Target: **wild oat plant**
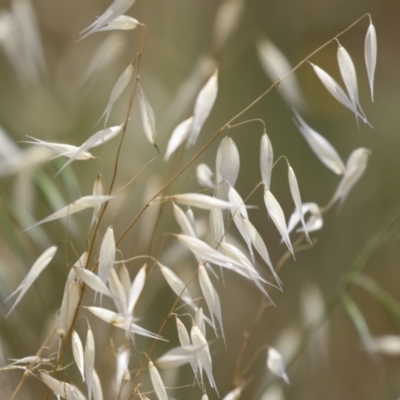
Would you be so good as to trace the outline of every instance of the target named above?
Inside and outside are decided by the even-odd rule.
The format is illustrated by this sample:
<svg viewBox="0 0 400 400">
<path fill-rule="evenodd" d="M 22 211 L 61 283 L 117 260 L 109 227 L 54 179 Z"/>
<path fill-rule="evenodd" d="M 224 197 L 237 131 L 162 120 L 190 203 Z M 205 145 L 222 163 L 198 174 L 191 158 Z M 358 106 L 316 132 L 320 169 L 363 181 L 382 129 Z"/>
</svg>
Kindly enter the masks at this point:
<svg viewBox="0 0 400 400">
<path fill-rule="evenodd" d="M 103 170 L 112 171 L 107 181 L 98 173 L 91 189 L 37 222 L 28 208 L 16 210 L 15 225 L 9 232 L 11 245 L 18 252 L 18 243 L 29 239 L 40 255 L 30 260 L 30 268 L 18 285 L 3 266 L 0 275 L 10 293 L 1 306 L 4 314 L 1 342 L 1 398 L 126 399 L 196 399 L 221 398 L 228 400 L 251 398 L 270 399 L 265 383 L 274 374 L 285 386 L 290 384 L 290 373 L 277 349 L 267 342 L 253 354 L 249 354 L 249 344 L 260 320 L 274 305 L 274 296 L 285 287 L 279 273 L 289 258 L 295 259 L 298 251 L 312 248 L 317 231 L 323 227 L 324 215 L 338 202 L 341 206 L 366 169 L 371 150 L 364 148 L 354 149 L 346 163 L 325 137 L 313 129 L 300 115 L 303 98 L 294 74 L 298 68 L 312 68 L 316 76 L 334 98 L 355 115 L 355 125 L 369 123 L 360 104 L 356 71 L 350 55 L 339 41 L 356 24 L 369 19 L 365 45 L 365 63 L 372 99 L 377 49 L 375 30 L 370 17 L 366 15 L 323 45 L 292 68 L 281 52 L 267 38 L 257 38 L 256 45 L 262 66 L 275 83 L 212 134 L 204 126 L 210 114 L 219 112 L 214 105 L 218 96 L 219 80 L 223 74 L 212 55 L 222 52 L 239 23 L 246 1 L 222 1 L 215 19 L 212 49 L 186 83 L 189 88 L 176 104 L 190 104 L 191 113 L 175 123 L 166 146 L 159 146 L 157 139 L 157 113 L 146 90 L 146 80 L 140 76 L 151 8 L 138 20 L 124 13 L 135 13 L 134 0 L 116 0 L 82 32 L 79 41 L 103 31 L 136 29 L 139 39 L 131 61 L 115 82 L 107 104 L 96 125 L 101 127 L 85 133 L 81 144 L 51 142 L 45 137 L 27 137 L 22 146 L 25 153 L 2 133 L 2 176 L 15 175 L 45 160 L 53 160 L 58 169 L 54 177 L 41 171 L 42 190 L 48 198 L 57 179 L 65 189 L 56 195 L 71 198 L 72 164 L 80 163 L 82 169 L 96 158 L 96 148 L 118 141 L 113 162 L 99 161 Z M 293 120 L 314 154 L 330 170 L 342 179 L 325 207 L 312 202 L 303 203 L 296 174 L 287 157 L 274 155 L 272 143 L 262 119 L 246 120 L 246 112 L 276 88 L 292 111 Z M 215 374 L 216 341 L 229 349 L 231 333 L 224 330 L 224 312 L 216 286 L 222 288 L 230 274 L 236 274 L 261 295 L 260 308 L 252 326 L 246 327 L 237 321 L 236 328 L 239 335 L 246 331 L 231 380 L 231 391 L 221 388 Z M 32 5 L 26 0 L 13 0 L 10 9 L 1 13 L 2 46 L 14 69 L 26 81 L 37 81 L 46 68 Z M 246 124 L 259 127 L 259 135 L 248 138 L 259 141 L 259 181 L 250 193 L 240 193 L 234 188 L 240 171 L 245 175 L 235 140 L 235 128 Z M 121 158 L 132 122 L 137 130 L 142 130 L 154 154 L 130 179 L 119 175 Z M 247 213 L 256 197 L 263 197 L 266 210 L 256 209 L 257 217 L 274 224 L 285 246 L 281 259 L 272 261 L 266 248 L 280 244 L 265 240 Z M 274 194 L 273 171 L 278 162 L 287 168 L 288 194 L 293 200 L 294 210 L 288 218 Z M 328 45 L 337 47 L 337 62 L 343 84 L 339 84 L 325 71 L 311 62 L 314 54 Z M 29 305 L 26 301 L 27 293 L 32 298 L 39 296 L 44 305 L 41 318 L 46 324 L 26 333 Z M 46 267 L 54 270 L 52 285 L 63 290 L 60 302 L 51 306 L 53 287 L 39 293 L 33 289 Z M 10 347 L 10 335 L 25 341 L 41 342 L 35 353 L 22 355 Z M 264 357 L 265 379 L 260 382 L 252 380 L 252 362 L 245 366 L 244 361 Z M 200 161 L 203 153 L 212 151 L 212 142 L 219 142 L 214 167 Z M 119 109 L 125 107 L 125 118 L 118 124 L 108 126 L 117 101 Z M 150 167 L 157 159 L 163 159 L 163 180 Z M 92 212 L 91 223 L 78 224 L 75 214 Z M 184 190 L 188 180 L 195 176 L 199 189 L 189 192 Z M 169 304 L 160 294 L 167 286 L 176 298 Z M 163 228 L 162 218 L 175 218 L 174 228 Z M 100 65 L 99 58 L 95 58 L 82 82 Z M 139 178 L 147 182 L 146 190 L 137 190 L 135 185 Z M 45 229 L 53 223 L 58 232 L 49 238 Z M 210 138 L 200 148 L 196 143 L 201 134 Z M 130 252 L 120 244 L 128 237 L 132 243 Z M 128 150 L 133 158 L 143 150 L 139 146 Z M 120 96 L 129 92 L 127 104 L 121 105 Z M 136 109 L 141 128 L 130 117 Z M 126 204 L 131 204 L 137 215 L 127 213 Z M 105 43 L 113 32 L 102 33 Z"/>
</svg>

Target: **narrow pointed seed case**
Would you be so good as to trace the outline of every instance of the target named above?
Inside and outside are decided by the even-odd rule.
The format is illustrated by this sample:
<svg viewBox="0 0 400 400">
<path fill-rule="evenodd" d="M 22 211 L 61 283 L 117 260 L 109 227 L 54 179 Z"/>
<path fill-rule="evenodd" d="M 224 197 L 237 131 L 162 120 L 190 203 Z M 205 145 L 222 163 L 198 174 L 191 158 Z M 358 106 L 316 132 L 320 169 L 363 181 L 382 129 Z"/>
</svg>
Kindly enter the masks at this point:
<svg viewBox="0 0 400 400">
<path fill-rule="evenodd" d="M 273 150 L 272 145 L 265 131 L 261 138 L 260 151 L 260 167 L 262 180 L 264 185 L 270 190 L 271 184 L 271 180 L 273 164 Z"/>
<path fill-rule="evenodd" d="M 266 188 L 264 190 L 264 199 L 267 210 L 272 220 L 276 226 L 288 248 L 294 256 L 294 254 L 292 246 L 287 228 L 285 217 L 282 209 L 278 202 L 271 192 Z"/>
<path fill-rule="evenodd" d="M 199 264 L 199 281 L 202 293 L 211 314 L 212 321 L 214 325 L 214 315 L 218 321 L 221 330 L 222 336 L 224 339 L 224 334 L 222 318 L 222 314 L 219 296 L 214 287 L 203 264 Z"/>
<path fill-rule="evenodd" d="M 208 187 L 212 187 L 213 185 L 212 178 L 214 174 L 207 164 L 202 163 L 197 166 L 196 171 L 196 175 L 197 181 L 200 186 Z"/>
<path fill-rule="evenodd" d="M 209 210 L 215 208 L 225 209 L 229 209 L 233 207 L 232 203 L 215 198 L 210 196 L 197 193 L 189 193 L 185 194 L 180 194 L 169 196 L 169 199 L 178 203 L 181 204 L 202 209 Z"/>
<path fill-rule="evenodd" d="M 271 372 L 284 380 L 287 384 L 289 384 L 289 380 L 286 373 L 284 363 L 282 358 L 280 354 L 277 350 L 272 347 L 270 347 L 268 351 L 267 364 L 268 368 Z"/>
<path fill-rule="evenodd" d="M 187 143 L 187 147 L 193 146 L 196 142 L 199 134 L 203 125 L 208 117 L 212 109 L 217 96 L 218 90 L 218 71 L 217 69 L 207 82 L 198 95 L 195 103 L 193 115 L 193 121 L 189 135 Z"/>
<path fill-rule="evenodd" d="M 116 249 L 114 235 L 112 226 L 110 226 L 104 235 L 101 245 L 100 250 L 98 272 L 98 276 L 105 284 L 107 281 L 115 260 Z"/>
<path fill-rule="evenodd" d="M 56 156 L 64 156 L 69 158 L 73 156 L 79 149 L 78 147 L 68 144 L 58 143 L 47 142 L 30 136 L 27 136 L 35 141 L 25 141 L 22 143 L 26 143 L 44 147 L 49 149 L 55 153 L 56 153 Z M 78 160 L 86 160 L 95 158 L 87 151 L 81 153 L 75 158 Z"/>
<path fill-rule="evenodd" d="M 144 287 L 146 279 L 146 263 L 138 272 L 133 281 L 128 293 L 128 315 L 131 315 L 137 302 L 139 299 Z"/>
<path fill-rule="evenodd" d="M 76 273 L 80 280 L 90 287 L 93 290 L 109 297 L 113 297 L 110 291 L 106 285 L 101 279 L 101 278 L 94 273 L 87 269 L 82 268 L 73 266 L 75 267 L 73 267 Z"/>
<path fill-rule="evenodd" d="M 43 252 L 32 266 L 28 273 L 16 290 L 5 300 L 7 300 L 19 292 L 19 294 L 16 300 L 10 310 L 8 311 L 7 316 L 11 313 L 34 282 L 40 274 L 50 263 L 54 257 L 56 252 L 57 252 L 58 246 L 52 246 Z"/>
<path fill-rule="evenodd" d="M 65 163 L 57 173 L 56 176 L 65 168 L 69 165 L 75 160 L 82 156 L 86 152 L 90 149 L 101 145 L 107 142 L 112 139 L 116 136 L 121 132 L 123 127 L 122 125 L 120 125 L 107 128 L 97 132 L 91 136 L 78 148 L 72 153 L 69 156 L 70 159 Z"/>
<path fill-rule="evenodd" d="M 337 57 L 340 71 L 343 81 L 344 82 L 351 102 L 355 113 L 357 118 L 357 114 L 356 110 L 359 110 L 360 114 L 365 117 L 360 104 L 359 99 L 357 77 L 355 67 L 353 62 L 349 54 L 342 45 L 338 42 L 338 46 Z"/>
<path fill-rule="evenodd" d="M 148 365 L 149 367 L 149 372 L 151 381 L 158 400 L 168 400 L 167 392 L 166 391 L 165 386 L 157 369 L 154 365 L 152 361 L 150 360 Z"/>
<path fill-rule="evenodd" d="M 354 106 L 352 102 L 337 82 L 327 73 L 319 67 L 311 63 L 310 63 L 318 77 L 326 88 L 337 101 L 338 101 L 354 113 L 355 115 L 363 120 L 363 122 L 367 123 L 366 118 L 362 115 L 359 112 Z"/>
<path fill-rule="evenodd" d="M 374 78 L 376 66 L 377 56 L 377 40 L 376 33 L 374 25 L 370 23 L 365 40 L 364 50 L 366 67 L 368 76 L 371 95 L 372 101 L 374 101 Z"/>
<path fill-rule="evenodd" d="M 98 28 L 97 32 L 103 31 L 116 30 L 130 30 L 134 29 L 138 26 L 142 25 L 144 24 L 139 23 L 139 21 L 132 17 L 125 15 L 120 15 L 111 21 L 106 25 L 102 28 Z"/>
<path fill-rule="evenodd" d="M 140 85 L 138 85 L 139 95 L 139 101 L 142 120 L 143 129 L 147 139 L 151 144 L 157 148 L 156 139 L 155 117 L 154 112 L 145 94 Z"/>
<path fill-rule="evenodd" d="M 73 355 L 76 365 L 82 377 L 83 382 L 85 380 L 84 363 L 84 355 L 83 346 L 79 336 L 75 329 L 72 333 L 72 337 L 71 339 Z"/>
<path fill-rule="evenodd" d="M 66 217 L 73 214 L 83 210 L 87 208 L 92 208 L 102 204 L 105 202 L 109 201 L 115 197 L 113 196 L 104 195 L 96 196 L 86 196 L 82 197 L 69 205 L 59 210 L 42 220 L 36 223 L 25 229 L 27 230 L 47 222 Z"/>
<path fill-rule="evenodd" d="M 84 367 L 85 373 L 86 383 L 88 390 L 88 399 L 91 400 L 92 393 L 93 375 L 95 356 L 95 344 L 92 330 L 88 327 L 85 345 L 84 358 Z"/>
<path fill-rule="evenodd" d="M 353 186 L 354 186 L 361 177 L 366 169 L 368 160 L 371 153 L 369 149 L 364 148 L 360 148 L 353 151 L 349 157 L 346 166 L 346 172 L 344 176 L 338 186 L 336 190 L 330 203 L 332 204 L 339 199 L 342 205 L 344 202 Z"/>
<path fill-rule="evenodd" d="M 168 161 L 170 157 L 178 148 L 180 146 L 185 142 L 189 135 L 191 127 L 193 121 L 193 117 L 190 117 L 182 122 L 176 127 L 172 133 L 169 141 L 168 142 L 166 153 L 164 157 L 164 161 Z"/>
<path fill-rule="evenodd" d="M 345 172 L 345 166 L 341 158 L 337 152 L 334 148 L 324 137 L 314 130 L 308 125 L 306 123 L 295 110 L 293 110 L 296 118 L 295 122 L 298 128 L 307 142 L 311 149 L 314 153 L 320 160 L 324 164 L 335 173 L 342 176 Z"/>
<path fill-rule="evenodd" d="M 297 212 L 300 217 L 301 222 L 303 226 L 306 237 L 308 242 L 311 243 L 310 237 L 309 237 L 306 225 L 302 211 L 302 203 L 300 195 L 300 191 L 298 186 L 297 179 L 294 172 L 292 167 L 288 164 L 288 178 L 289 182 L 290 190 Z"/>
<path fill-rule="evenodd" d="M 128 85 L 131 79 L 133 74 L 134 68 L 133 64 L 130 64 L 123 72 L 118 79 L 115 84 L 110 95 L 109 101 L 105 109 L 98 122 L 105 116 L 104 126 L 106 125 L 110 115 L 113 107 L 115 103 L 121 95 Z"/>
<path fill-rule="evenodd" d="M 105 189 L 103 183 L 101 174 L 98 174 L 95 181 L 93 188 L 93 196 L 101 196 L 105 195 Z M 100 204 L 93 207 L 93 214 L 91 224 L 91 227 L 93 224 L 98 222 L 98 218 L 101 208 L 101 204 Z"/>
<path fill-rule="evenodd" d="M 134 4 L 135 0 L 115 0 L 100 17 L 94 22 L 81 32 L 85 34 L 79 39 L 81 40 L 94 33 L 102 28 L 108 24 L 116 18 L 120 16 L 130 8 Z"/>
<path fill-rule="evenodd" d="M 292 67 L 284 54 L 266 37 L 257 40 L 256 46 L 257 44 L 258 55 L 262 66 L 265 72 L 271 81 L 276 81 L 289 73 L 292 69 Z M 291 106 L 301 109 L 305 107 L 305 97 L 302 92 L 296 77 L 295 74 L 291 74 L 284 80 L 280 81 L 280 88 L 279 92 L 286 103 Z"/>
<path fill-rule="evenodd" d="M 236 181 L 239 173 L 240 165 L 240 160 L 238 148 L 233 140 L 230 136 L 226 136 L 221 142 L 217 152 L 216 161 L 216 176 L 217 184 L 220 184 L 224 181 L 228 182 L 232 187 L 235 186 Z"/>
</svg>

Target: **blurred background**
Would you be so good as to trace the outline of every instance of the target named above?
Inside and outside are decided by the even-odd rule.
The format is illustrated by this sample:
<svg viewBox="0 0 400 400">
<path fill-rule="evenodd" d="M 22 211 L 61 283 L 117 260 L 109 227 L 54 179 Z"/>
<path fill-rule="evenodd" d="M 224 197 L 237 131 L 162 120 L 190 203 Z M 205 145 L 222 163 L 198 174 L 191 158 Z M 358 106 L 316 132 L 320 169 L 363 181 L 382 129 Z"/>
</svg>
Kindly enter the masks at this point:
<svg viewBox="0 0 400 400">
<path fill-rule="evenodd" d="M 272 291 L 275 307 L 268 307 L 255 329 L 242 364 L 251 366 L 241 378 L 247 383 L 241 398 L 269 400 L 400 399 L 399 349 L 388 355 L 366 351 L 367 338 L 400 334 L 398 241 L 396 234 L 375 252 L 371 243 L 398 218 L 400 150 L 398 101 L 400 90 L 398 43 L 400 39 L 400 2 L 392 0 L 314 1 L 266 0 L 184 1 L 150 2 L 138 0 L 127 13 L 148 26 L 140 73 L 140 82 L 155 112 L 160 155 L 117 200 L 106 216 L 102 233 L 112 221 L 117 236 L 157 189 L 223 125 L 268 88 L 274 79 L 266 71 L 261 49 L 268 40 L 292 67 L 366 13 L 370 13 L 378 36 L 378 56 L 373 104 L 370 95 L 364 59 L 364 42 L 369 22 L 367 16 L 340 38 L 340 42 L 351 55 L 357 70 L 361 105 L 373 129 L 360 122 L 328 93 L 307 62 L 295 74 L 298 84 L 293 97 L 285 95 L 285 83 L 268 94 L 235 122 L 262 118 L 273 147 L 275 159 L 284 154 L 295 170 L 304 203 L 309 200 L 322 206 L 328 203 L 340 180 L 319 162 L 294 124 L 292 107 L 296 108 L 308 124 L 331 142 L 345 162 L 355 148 L 364 147 L 372 151 L 365 173 L 342 207 L 336 205 L 324 217 L 323 229 L 312 234 L 315 244 L 286 261 L 280 275 L 284 285 L 284 292 Z M 79 145 L 103 126 L 103 121 L 93 128 L 105 108 L 116 80 L 137 55 L 143 27 L 128 31 L 98 32 L 79 42 L 80 32 L 109 6 L 109 0 L 17 1 L 0 1 L 0 125 L 3 133 L 0 143 L 0 299 L 4 299 L 19 285 L 30 265 L 47 246 L 63 241 L 56 267 L 47 269 L 10 317 L 5 319 L 8 307 L 1 307 L 0 324 L 1 361 L 35 354 L 47 334 L 61 301 L 67 268 L 85 250 L 91 213 L 71 219 L 68 238 L 60 221 L 26 232 L 22 230 L 80 196 L 91 194 L 96 175 L 101 172 L 106 188 L 111 181 L 118 139 L 95 150 L 96 160 L 75 162 L 56 179 L 52 178 L 63 163 L 37 147 L 22 143 L 27 135 L 44 140 Z M 215 375 L 221 398 L 233 387 L 235 368 L 245 332 L 252 328 L 260 304 L 261 294 L 238 277 L 225 274 L 225 284 L 215 282 L 221 301 L 228 348 L 219 339 L 211 343 Z M 173 127 L 191 115 L 196 94 L 218 66 L 219 88 L 217 100 L 194 149 L 184 150 L 167 164 L 162 160 Z M 241 166 L 236 188 L 244 199 L 260 181 L 259 148 L 263 128 L 260 122 L 250 122 L 229 131 L 240 152 Z M 126 183 L 157 151 L 145 140 L 138 106 L 136 99 L 120 159 L 116 189 Z M 169 205 L 161 212 L 152 246 L 154 256 L 161 256 L 188 279 L 191 274 L 184 264 L 195 266 L 195 261 L 185 252 L 179 260 L 175 240 L 164 233 L 179 231 Z M 152 289 L 144 295 L 138 311 L 148 329 L 156 332 L 175 298 L 156 270 L 150 276 Z M 263 236 L 275 265 L 285 252 L 277 231 L 267 216 L 260 187 L 249 201 L 260 208 L 249 210 L 250 218 Z M 147 252 L 157 211 L 149 211 L 118 247 L 126 257 Z M 288 217 L 293 210 L 285 163 L 280 160 L 273 172 L 271 189 Z M 347 293 L 358 311 L 350 318 L 338 296 L 344 278 L 361 253 L 365 258 L 363 276 L 347 287 Z M 266 351 L 252 358 L 266 344 L 276 346 L 288 364 L 289 386 L 266 370 Z M 336 58 L 337 44 L 331 43 L 310 59 L 342 84 Z M 200 191 L 195 178 L 195 164 L 169 189 L 169 193 Z M 126 90 L 114 106 L 107 126 L 121 125 L 125 117 L 130 90 Z M 328 304 L 332 305 L 327 322 L 303 345 L 310 323 L 317 320 Z M 0 375 L 0 386 L 7 395 L 18 382 L 21 371 Z M 214 169 L 218 140 L 198 159 Z M 15 21 L 12 11 L 19 8 L 14 4 L 24 4 L 35 19 Z M 201 398 L 201 394 L 184 387 L 170 392 L 172 398 Z M 188 371 L 179 378 L 170 377 L 172 387 L 193 383 Z M 104 349 L 103 361 L 113 353 L 108 339 L 96 338 Z M 42 383 L 30 382 L 24 395 L 36 399 L 32 389 L 42 390 Z M 207 214 L 195 211 L 200 224 L 209 220 Z M 166 335 L 176 341 L 174 327 L 168 327 Z M 130 266 L 131 278 L 141 265 Z M 106 367 L 98 373 L 106 379 L 108 371 Z M 300 343 L 302 351 L 290 362 Z M 70 239 L 76 250 L 64 245 Z M 209 399 L 218 398 L 208 389 Z"/>
</svg>

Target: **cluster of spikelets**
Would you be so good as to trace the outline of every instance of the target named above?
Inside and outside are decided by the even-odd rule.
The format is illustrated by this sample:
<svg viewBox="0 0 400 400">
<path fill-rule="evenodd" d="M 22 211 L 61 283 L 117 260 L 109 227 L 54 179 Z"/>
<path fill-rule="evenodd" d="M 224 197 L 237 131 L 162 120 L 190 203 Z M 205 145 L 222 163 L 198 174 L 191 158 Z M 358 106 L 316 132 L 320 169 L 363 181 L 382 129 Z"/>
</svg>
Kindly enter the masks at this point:
<svg viewBox="0 0 400 400">
<path fill-rule="evenodd" d="M 20 369 L 26 372 L 25 376 L 34 375 L 59 397 L 67 399 L 103 399 L 102 386 L 95 368 L 95 341 L 92 329 L 88 326 L 85 345 L 74 328 L 85 291 L 89 288 L 95 293 L 93 305 L 84 308 L 104 322 L 124 331 L 124 341 L 116 349 L 115 378 L 115 399 L 126 393 L 146 400 L 152 391 L 144 393 L 141 388 L 142 373 L 147 369 L 155 396 L 160 400 L 168 400 L 168 395 L 159 370 L 179 367 L 188 363 L 193 371 L 195 384 L 200 386 L 203 393 L 202 400 L 208 399 L 205 381 L 218 393 L 213 374 L 209 335 L 206 331 L 207 324 L 215 336 L 225 340 L 221 307 L 218 294 L 209 275 L 216 275 L 212 265 L 234 272 L 253 283 L 273 304 L 269 288 L 282 289 L 282 283 L 272 263 L 264 240 L 249 218 L 247 200 L 242 198 L 235 188 L 240 166 L 239 150 L 229 134 L 221 140 L 216 157 L 215 173 L 205 164 L 199 164 L 196 169 L 197 182 L 213 195 L 196 192 L 164 196 L 164 191 L 173 178 L 149 200 L 144 209 L 171 201 L 175 218 L 182 232 L 173 236 L 194 255 L 198 267 L 187 284 L 170 268 L 149 255 L 134 255 L 130 258 L 117 261 L 118 242 L 142 214 L 143 209 L 116 241 L 112 225 L 106 229 L 98 249 L 98 256 L 94 257 L 94 238 L 89 248 L 70 269 L 57 319 L 59 347 L 55 360 L 41 357 L 42 348 L 37 355 L 18 360 L 3 369 Z M 330 201 L 323 208 L 315 203 L 302 203 L 295 172 L 287 160 L 289 186 L 295 209 L 288 222 L 279 203 L 271 191 L 271 175 L 275 164 L 272 145 L 265 131 L 261 137 L 260 150 L 261 179 L 258 186 L 263 187 L 265 205 L 269 216 L 279 232 L 289 252 L 295 257 L 296 249 L 289 235 L 301 224 L 297 231 L 311 244 L 310 234 L 323 226 L 323 214 L 337 201 L 343 202 L 366 168 L 370 151 L 364 148 L 354 149 L 345 165 L 334 147 L 321 135 L 307 125 L 297 112 L 293 111 L 296 124 L 312 150 L 324 165 L 342 178 Z M 160 270 L 167 283 L 178 297 L 158 334 L 141 327 L 135 308 L 146 285 L 150 262 Z M 214 71 L 197 95 L 191 117 L 180 123 L 172 133 L 164 157 L 165 162 L 185 143 L 187 148 L 194 146 L 205 122 L 213 108 L 218 92 L 218 70 Z M 355 114 L 356 119 L 368 123 L 359 101 L 356 71 L 348 51 L 338 44 L 338 64 L 347 94 L 333 78 L 320 68 L 311 64 L 317 76 L 332 95 Z M 90 151 L 118 136 L 125 135 L 128 119 L 119 125 L 105 128 L 92 135 L 79 146 L 50 142 L 34 138 L 26 143 L 50 149 L 58 157 L 68 158 L 62 169 L 76 160 L 89 160 L 94 158 Z M 93 209 L 92 225 L 87 229 L 98 231 L 106 206 L 117 197 L 115 191 L 106 190 L 99 176 L 95 182 L 92 194 L 82 197 L 26 229 L 32 229 L 41 224 L 69 216 L 86 209 Z M 119 29 L 125 30 L 143 26 L 135 19 L 124 14 L 133 4 L 135 0 L 115 0 L 105 12 L 83 31 L 82 39 L 96 32 Z M 296 89 L 296 85 L 285 80 L 286 76 L 292 77 L 294 72 L 272 44 L 261 41 L 258 46 L 266 72 L 277 71 L 280 77 L 273 86 L 281 83 L 283 95 Z M 9 298 L 18 295 L 8 312 L 12 312 L 41 273 L 53 261 L 59 245 L 53 245 L 44 251 L 33 264 L 25 278 Z M 149 142 L 157 148 L 155 114 L 143 90 L 135 80 L 133 94 L 138 93 L 143 130 Z M 152 352 L 157 342 L 166 340 L 162 335 L 162 330 L 171 317 L 175 318 L 179 345 L 155 360 L 151 360 Z M 87 396 L 83 394 L 74 383 L 56 379 L 56 372 L 62 368 L 65 350 L 72 346 L 73 364 L 64 368 L 77 368 L 86 384 Z M 102 117 L 106 126 L 114 105 L 134 77 L 135 65 L 134 61 L 125 70 L 116 82 Z M 131 353 L 136 334 L 151 339 L 155 342 L 132 379 Z M 376 39 L 374 26 L 370 23 L 365 43 L 365 56 L 372 97 L 376 54 Z M 281 355 L 272 347 L 268 348 L 266 364 L 270 371 L 289 383 Z M 207 235 L 200 233 L 192 208 L 209 211 L 209 224 Z M 176 311 L 179 300 L 192 310 L 191 327 L 189 331 Z M 143 259 L 147 261 L 132 280 L 125 264 L 134 259 Z M 244 242 L 246 251 L 231 243 L 229 229 L 233 223 Z M 257 269 L 255 252 L 269 268 L 270 280 L 264 279 Z M 215 46 L 221 46 L 232 26 L 220 25 Z M 225 396 L 224 400 L 239 399 L 244 386 L 240 385 Z M 201 301 L 192 297 L 189 288 L 196 280 L 201 291 Z M 211 142 L 232 127 L 235 117 L 212 137 Z M 103 296 L 112 300 L 116 311 L 102 307 Z M 236 7 L 241 2 L 224 2 L 223 8 Z M 232 20 L 239 11 L 232 8 Z M 220 14 L 225 16 L 227 11 L 221 7 Z M 198 152 L 191 165 L 207 146 Z M 202 304 L 207 306 L 208 313 L 204 314 Z M 186 207 L 186 213 L 179 205 Z"/>
</svg>

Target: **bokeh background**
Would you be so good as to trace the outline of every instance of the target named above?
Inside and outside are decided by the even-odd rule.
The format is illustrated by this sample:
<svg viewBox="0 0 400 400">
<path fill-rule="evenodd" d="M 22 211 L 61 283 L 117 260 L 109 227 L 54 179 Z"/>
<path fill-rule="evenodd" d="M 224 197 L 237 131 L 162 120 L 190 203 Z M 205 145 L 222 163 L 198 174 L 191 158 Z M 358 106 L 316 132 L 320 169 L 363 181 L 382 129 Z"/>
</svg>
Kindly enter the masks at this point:
<svg viewBox="0 0 400 400">
<path fill-rule="evenodd" d="M 362 146 L 372 150 L 366 172 L 341 208 L 336 206 L 324 216 L 324 228 L 312 235 L 316 244 L 286 262 L 281 272 L 285 292 L 272 292 L 276 307 L 269 307 L 256 328 L 245 356 L 245 365 L 263 344 L 275 345 L 288 361 L 307 331 L 307 326 L 337 294 L 341 283 L 359 255 L 380 232 L 385 232 L 399 214 L 399 113 L 400 77 L 399 72 L 400 2 L 387 0 L 319 1 L 261 0 L 235 1 L 240 9 L 236 28 L 222 46 L 216 40 L 215 21 L 222 2 L 213 0 L 153 2 L 138 0 L 128 13 L 142 22 L 147 18 L 147 35 L 140 73 L 141 83 L 155 111 L 161 156 L 145 170 L 109 213 L 106 225 L 113 221 L 114 230 L 119 233 L 174 168 L 161 161 L 172 129 L 191 113 L 195 96 L 217 65 L 219 70 L 219 91 L 217 101 L 194 150 L 180 152 L 181 162 L 188 159 L 216 130 L 268 88 L 271 83 L 260 62 L 256 42 L 268 37 L 293 66 L 366 13 L 370 13 L 378 35 L 378 60 L 375 84 L 375 102 L 371 103 L 364 61 L 364 41 L 369 22 L 367 16 L 339 39 L 350 53 L 357 69 L 361 104 L 373 128 L 356 122 L 353 114 L 331 97 L 307 63 L 295 73 L 303 95 L 300 112 L 305 120 L 332 143 L 345 161 L 354 149 Z M 119 75 L 136 56 L 142 28 L 127 32 L 97 33 L 78 43 L 79 33 L 107 8 L 109 1 L 71 0 L 36 0 L 32 3 L 42 44 L 35 52 L 37 72 L 22 60 L 12 61 L 6 51 L 0 52 L 0 126 L 17 147 L 1 151 L 3 160 L 13 151 L 20 157 L 14 166 L 0 170 L 1 221 L 0 244 L 0 298 L 4 300 L 21 281 L 29 265 L 49 243 L 65 241 L 65 232 L 58 221 L 29 234 L 22 231 L 30 224 L 30 213 L 38 220 L 80 196 L 90 194 L 95 177 L 101 172 L 106 185 L 110 183 L 117 144 L 117 139 L 95 152 L 100 159 L 86 164 L 77 161 L 57 179 L 52 178 L 62 163 L 48 161 L 48 155 L 28 153 L 29 146 L 21 143 L 27 136 L 78 145 L 95 131 L 93 127 L 106 106 L 111 89 Z M 400 379 L 399 356 L 370 355 L 340 301 L 336 299 L 326 324 L 308 342 L 288 370 L 290 386 L 274 379 L 265 369 L 265 351 L 256 358 L 245 377 L 247 386 L 242 398 L 271 400 L 400 399 Z M 275 89 L 238 120 L 242 121 L 258 118 L 264 120 L 276 157 L 287 156 L 297 175 L 303 200 L 325 205 L 340 181 L 316 159 L 293 122 L 291 108 Z M 67 246 L 58 260 L 61 266 L 45 272 L 8 320 L 4 318 L 8 308 L 1 306 L 0 331 L 2 361 L 36 353 L 60 304 L 66 273 L 65 258 L 72 262 L 75 253 Z M 221 298 L 227 341 L 226 350 L 220 340 L 212 344 L 214 371 L 221 396 L 230 390 L 244 332 L 251 328 L 260 304 L 260 293 L 240 279 L 226 274 L 225 285 L 215 283 Z M 241 169 L 236 188 L 245 198 L 260 180 L 259 143 L 263 129 L 259 121 L 240 126 L 230 132 L 240 151 Z M 122 154 L 116 187 L 123 186 L 156 152 L 144 139 L 136 101 Z M 399 303 L 399 251 L 396 237 L 369 259 L 363 273 Z M 373 336 L 399 333 L 400 321 L 360 285 L 350 285 L 347 291 L 360 310 Z M 156 331 L 173 301 L 173 295 L 154 271 L 151 290 L 145 295 L 140 309 L 148 328 Z M 261 209 L 250 210 L 250 217 L 265 239 L 274 264 L 286 252 L 265 212 L 259 188 L 249 201 Z M 153 215 L 148 214 L 120 245 L 125 256 L 147 252 Z M 280 161 L 274 170 L 271 189 L 288 216 L 292 210 L 285 163 Z M 166 207 L 158 224 L 153 245 L 155 255 L 175 242 L 166 232 L 179 232 L 170 208 Z M 332 43 L 310 59 L 341 82 L 336 59 L 337 44 Z M 90 214 L 71 220 L 71 238 L 79 255 L 85 248 Z M 192 167 L 171 189 L 171 193 L 199 190 Z M 108 125 L 118 125 L 125 119 L 128 91 L 116 103 Z M 5 394 L 18 382 L 18 371 L 0 378 Z M 217 140 L 199 160 L 214 168 Z M 33 398 L 43 389 L 39 382 L 30 382 L 24 395 Z M 177 398 L 201 398 L 185 387 L 170 393 Z M 174 385 L 192 383 L 189 373 Z M 5 42 L 8 32 L 0 26 L 0 41 Z M 99 338 L 99 347 L 110 348 L 108 340 Z M 9 2 L 2 1 L 2 13 L 11 8 Z M 104 349 L 103 361 L 112 353 Z M 209 389 L 210 400 L 218 397 Z M 107 367 L 99 373 L 107 377 Z M 195 263 L 189 256 L 185 262 Z M 228 13 L 221 20 L 232 18 Z"/>
</svg>

